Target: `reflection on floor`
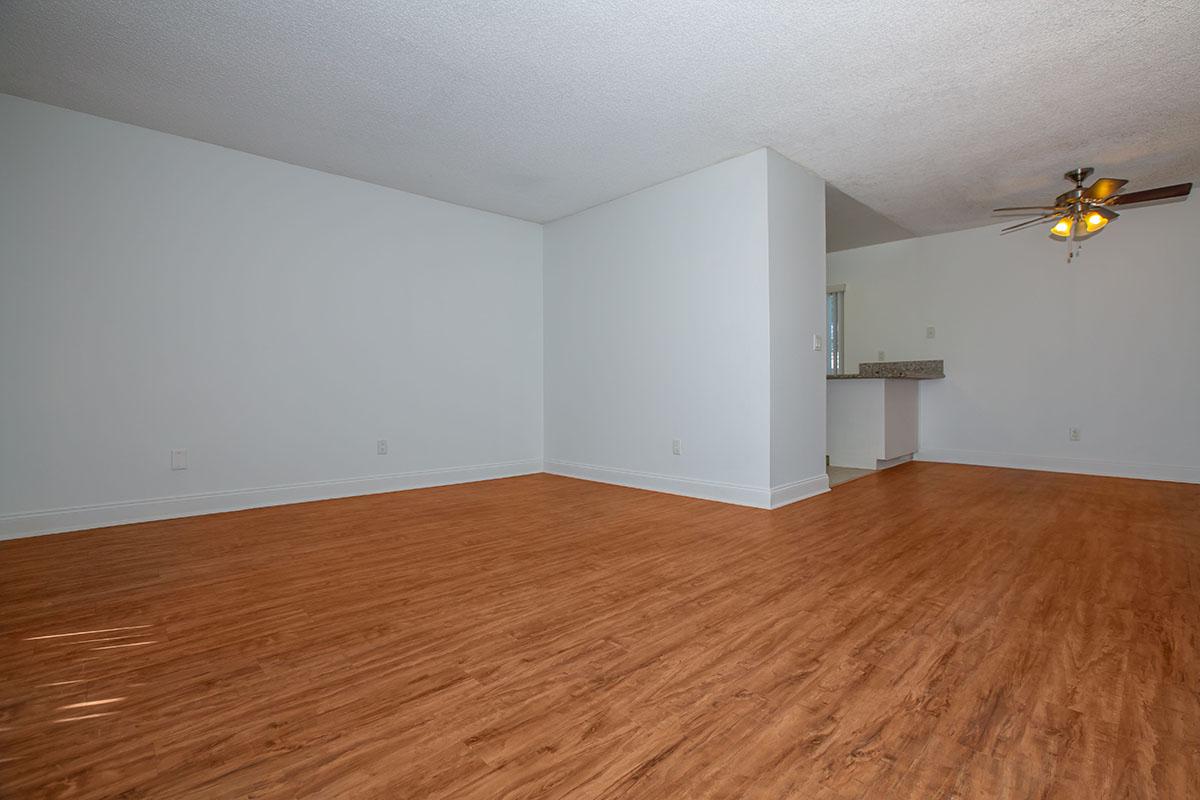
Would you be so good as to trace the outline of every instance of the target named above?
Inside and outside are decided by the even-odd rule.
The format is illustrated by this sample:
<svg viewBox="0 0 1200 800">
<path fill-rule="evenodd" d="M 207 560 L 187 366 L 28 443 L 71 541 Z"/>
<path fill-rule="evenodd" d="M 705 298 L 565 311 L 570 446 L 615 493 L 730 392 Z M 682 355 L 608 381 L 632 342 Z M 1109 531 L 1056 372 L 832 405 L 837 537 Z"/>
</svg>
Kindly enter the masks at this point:
<svg viewBox="0 0 1200 800">
<path fill-rule="evenodd" d="M 827 471 L 830 487 L 853 480 L 860 477 L 873 473 L 873 470 L 847 467 L 833 466 L 827 466 Z"/>
</svg>

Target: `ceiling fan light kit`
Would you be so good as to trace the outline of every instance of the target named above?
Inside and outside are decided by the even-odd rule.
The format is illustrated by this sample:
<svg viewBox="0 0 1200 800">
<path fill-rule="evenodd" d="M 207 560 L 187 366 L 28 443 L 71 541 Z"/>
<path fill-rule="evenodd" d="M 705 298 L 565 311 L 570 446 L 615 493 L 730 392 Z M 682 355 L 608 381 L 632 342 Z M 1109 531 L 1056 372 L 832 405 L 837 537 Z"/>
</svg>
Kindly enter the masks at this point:
<svg viewBox="0 0 1200 800">
<path fill-rule="evenodd" d="M 1084 181 L 1095 171 L 1090 167 L 1082 167 L 1065 173 L 1064 178 L 1074 183 L 1076 187 L 1061 194 L 1048 206 L 1007 207 L 994 209 L 993 214 L 1037 213 L 1033 218 L 1002 229 L 1001 235 L 1050 222 L 1050 238 L 1069 242 L 1067 262 L 1072 261 L 1079 251 L 1082 240 L 1097 234 L 1120 215 L 1110 207 L 1117 205 L 1130 205 L 1186 197 L 1192 188 L 1190 182 L 1125 194 L 1119 192 L 1129 182 L 1123 179 L 1099 178 L 1089 187 L 1084 187 Z"/>
</svg>

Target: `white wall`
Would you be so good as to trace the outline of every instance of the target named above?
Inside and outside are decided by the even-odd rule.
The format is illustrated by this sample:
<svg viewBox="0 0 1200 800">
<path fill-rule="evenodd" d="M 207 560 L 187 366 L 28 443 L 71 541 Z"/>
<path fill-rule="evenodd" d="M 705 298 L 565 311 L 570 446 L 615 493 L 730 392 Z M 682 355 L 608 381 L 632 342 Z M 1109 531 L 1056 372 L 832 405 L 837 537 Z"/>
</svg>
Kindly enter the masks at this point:
<svg viewBox="0 0 1200 800">
<path fill-rule="evenodd" d="M 753 505 L 778 505 L 824 489 L 823 360 L 811 347 L 811 333 L 823 331 L 823 183 L 767 149 L 748 154 L 541 227 L 0 94 L 0 537 L 526 473 L 542 469 L 544 453 L 553 471 Z M 189 469 L 170 470 L 170 449 L 187 448 Z M 388 439 L 390 454 L 375 455 L 376 439 Z"/>
<path fill-rule="evenodd" d="M 824 338 L 826 267 L 825 244 L 825 185 L 822 179 L 773 151 L 767 151 L 768 181 L 771 380 L 771 484 L 774 495 L 773 505 L 778 505 L 782 497 L 803 497 L 828 488 L 824 460 L 826 449 L 826 401 L 825 352 L 812 350 L 812 337 L 815 332 Z"/>
<path fill-rule="evenodd" d="M 761 149 L 545 225 L 545 454 L 548 471 L 748 503 L 764 503 L 770 488 L 770 381 L 766 153 Z M 682 455 L 672 455 L 672 439 L 681 439 Z"/>
<path fill-rule="evenodd" d="M 759 150 L 630 195 L 545 226 L 545 411 L 547 471 L 759 506 L 793 501 L 827 488 L 824 472 L 824 377 L 821 354 L 811 351 L 811 334 L 822 332 L 824 283 L 823 182 L 775 153 Z M 672 439 L 681 440 L 682 454 L 672 455 Z"/>
<path fill-rule="evenodd" d="M 1000 236 L 994 226 L 829 254 L 829 282 L 846 284 L 845 334 L 848 372 L 885 349 L 888 359 L 945 358 L 946 380 L 921 382 L 919 458 L 951 461 L 1200 482 L 1200 203 L 1194 198 L 1184 203 L 1122 210 L 1120 219 L 1084 245 L 1081 257 L 1065 264 L 1066 245 L 1051 241 L 1041 229 Z M 1069 426 L 1081 428 L 1080 442 L 1068 441 Z M 936 339 L 926 339 L 926 325 L 936 326 Z"/>
<path fill-rule="evenodd" d="M 6 96 L 0 98 L 0 535 L 54 529 L 537 471 L 542 451 L 541 226 Z M 170 471 L 168 450 L 188 448 L 190 469 Z M 390 440 L 390 455 L 375 455 L 379 438 Z"/>
</svg>

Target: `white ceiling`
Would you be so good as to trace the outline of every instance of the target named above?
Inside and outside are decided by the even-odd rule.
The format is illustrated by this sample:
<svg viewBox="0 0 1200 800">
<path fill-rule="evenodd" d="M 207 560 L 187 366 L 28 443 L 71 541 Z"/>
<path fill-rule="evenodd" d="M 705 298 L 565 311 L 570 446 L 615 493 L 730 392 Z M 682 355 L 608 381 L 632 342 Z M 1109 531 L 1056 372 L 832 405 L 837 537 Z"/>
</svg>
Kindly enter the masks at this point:
<svg viewBox="0 0 1200 800">
<path fill-rule="evenodd" d="M 0 91 L 538 222 L 554 219 L 734 155 L 769 145 L 910 231 L 923 234 L 988 224 L 990 207 L 1046 200 L 1067 187 L 1058 176 L 1078 162 L 1133 181 L 1131 190 L 1200 176 L 1200 19 L 1195 0 L 1105 2 L 853 0 L 815 2 L 678 0 L 296 0 L 62 0 L 0 2 Z"/>
</svg>

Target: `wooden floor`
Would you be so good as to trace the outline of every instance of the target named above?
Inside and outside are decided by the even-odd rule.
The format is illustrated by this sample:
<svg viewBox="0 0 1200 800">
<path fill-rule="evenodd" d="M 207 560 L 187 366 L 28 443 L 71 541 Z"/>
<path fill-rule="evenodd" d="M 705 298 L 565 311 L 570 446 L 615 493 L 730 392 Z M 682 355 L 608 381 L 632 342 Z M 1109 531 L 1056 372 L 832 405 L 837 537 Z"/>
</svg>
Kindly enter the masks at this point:
<svg viewBox="0 0 1200 800">
<path fill-rule="evenodd" d="M 4 798 L 626 798 L 885 798 L 1200 798 L 1200 486 L 916 463 L 855 480 L 823 496 L 771 513 L 542 475 L 491 482 L 234 513 L 0 543 L 0 795 Z"/>
</svg>

